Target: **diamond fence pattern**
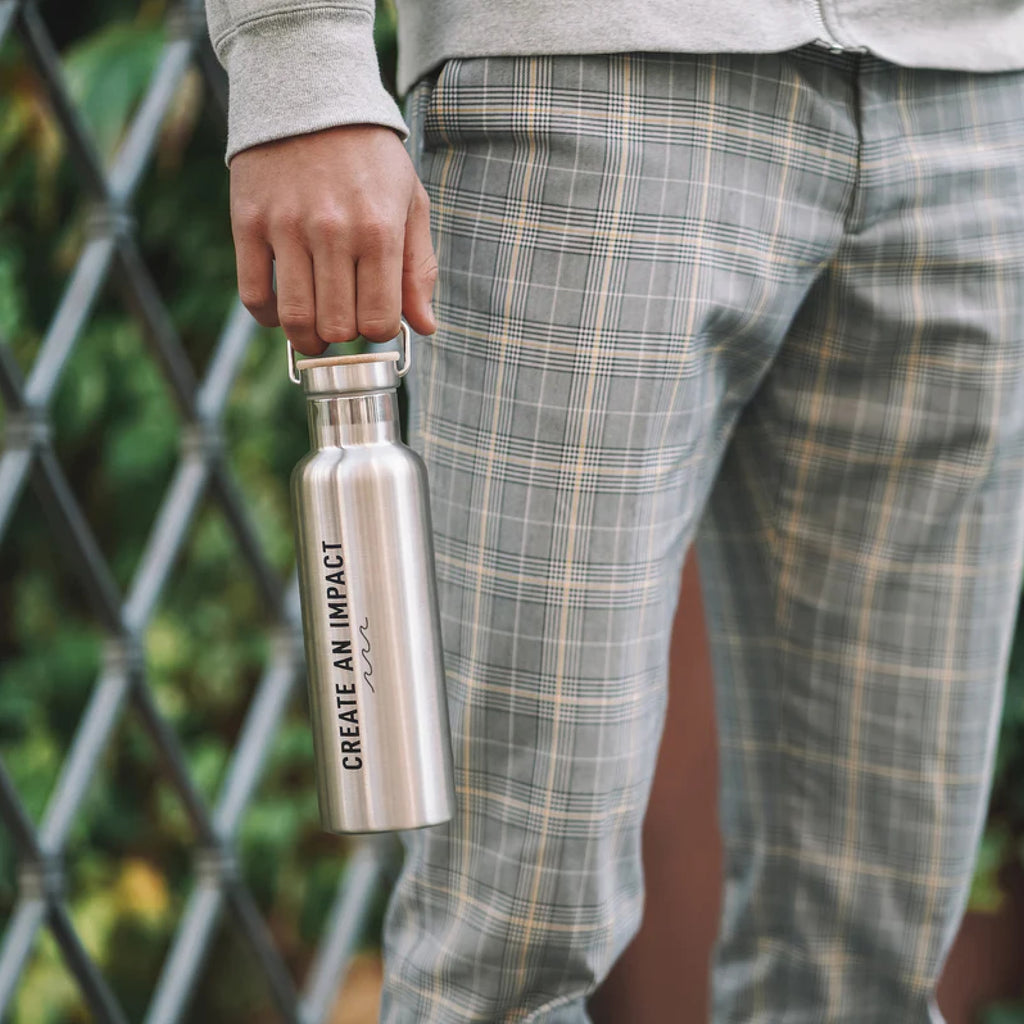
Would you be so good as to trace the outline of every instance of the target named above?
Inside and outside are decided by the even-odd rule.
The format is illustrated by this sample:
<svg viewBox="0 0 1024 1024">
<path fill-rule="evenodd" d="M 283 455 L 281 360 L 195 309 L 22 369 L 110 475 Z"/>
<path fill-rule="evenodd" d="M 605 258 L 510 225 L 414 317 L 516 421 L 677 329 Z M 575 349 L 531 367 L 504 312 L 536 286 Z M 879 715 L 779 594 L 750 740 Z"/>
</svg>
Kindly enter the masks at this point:
<svg viewBox="0 0 1024 1024">
<path fill-rule="evenodd" d="M 135 714 L 160 754 L 162 775 L 181 800 L 196 836 L 193 853 L 196 880 L 145 1013 L 145 1024 L 167 1024 L 189 1018 L 189 1000 L 203 972 L 216 930 L 225 914 L 249 944 L 284 1021 L 312 1024 L 327 1017 L 377 890 L 387 849 L 369 840 L 352 849 L 303 991 L 298 991 L 235 861 L 236 837 L 288 699 L 303 673 L 295 583 L 281 580 L 265 554 L 225 455 L 221 417 L 253 332 L 254 322 L 240 305 L 229 311 L 206 373 L 198 380 L 138 248 L 131 208 L 136 189 L 151 160 L 161 126 L 186 72 L 197 66 L 223 113 L 227 85 L 208 45 L 201 0 L 187 0 L 172 12 L 161 58 L 113 161 L 107 167 L 70 99 L 53 40 L 33 1 L 0 0 L 0 42 L 13 32 L 40 80 L 92 208 L 89 233 L 27 378 L 0 338 L 0 397 L 7 419 L 0 455 L 0 543 L 26 486 L 34 487 L 107 639 L 103 663 L 40 824 L 33 823 L 5 766 L 0 763 L 0 817 L 17 849 L 19 894 L 0 944 L 0 1017 L 5 1016 L 41 930 L 48 928 L 96 1020 L 118 1024 L 129 1019 L 76 932 L 66 901 L 63 851 L 78 810 L 123 714 Z M 49 412 L 56 388 L 98 296 L 110 282 L 138 322 L 183 418 L 180 457 L 127 592 L 123 594 L 54 453 Z M 209 807 L 191 777 L 179 739 L 156 705 L 146 674 L 142 639 L 204 497 L 218 504 L 273 621 L 272 653 L 252 699 L 217 800 Z"/>
</svg>

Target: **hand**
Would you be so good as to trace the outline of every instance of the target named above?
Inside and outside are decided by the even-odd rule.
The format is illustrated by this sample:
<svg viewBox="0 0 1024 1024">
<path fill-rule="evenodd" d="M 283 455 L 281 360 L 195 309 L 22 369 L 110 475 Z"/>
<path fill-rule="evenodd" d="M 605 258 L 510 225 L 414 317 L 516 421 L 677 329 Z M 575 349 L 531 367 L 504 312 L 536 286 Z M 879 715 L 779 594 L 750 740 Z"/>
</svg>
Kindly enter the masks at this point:
<svg viewBox="0 0 1024 1024">
<path fill-rule="evenodd" d="M 401 314 L 416 332 L 429 335 L 437 328 L 430 301 L 438 270 L 429 232 L 429 201 L 400 139 L 393 130 L 372 124 L 339 127 L 262 144 L 238 153 L 230 163 L 231 212 L 240 299 L 263 326 L 281 326 L 298 352 L 318 356 L 328 343 L 350 341 L 360 334 L 371 341 L 383 342 L 399 334 Z M 276 262 L 277 294 L 273 291 L 272 260 Z"/>
</svg>

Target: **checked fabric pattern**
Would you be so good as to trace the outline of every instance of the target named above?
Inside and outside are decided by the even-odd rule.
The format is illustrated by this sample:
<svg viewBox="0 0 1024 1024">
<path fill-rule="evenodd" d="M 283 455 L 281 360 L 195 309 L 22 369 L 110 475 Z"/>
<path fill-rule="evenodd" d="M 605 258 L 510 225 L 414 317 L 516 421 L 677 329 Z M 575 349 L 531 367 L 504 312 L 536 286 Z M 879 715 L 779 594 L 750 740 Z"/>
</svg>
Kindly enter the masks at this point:
<svg viewBox="0 0 1024 1024">
<path fill-rule="evenodd" d="M 430 472 L 460 810 L 452 825 L 407 836 L 407 861 L 387 913 L 384 1022 L 584 1022 L 585 1000 L 638 928 L 643 900 L 639 837 L 665 709 L 668 639 L 684 551 L 697 532 L 717 673 L 727 891 L 714 977 L 715 1024 L 937 1022 L 929 995 L 963 907 L 984 809 L 1024 535 L 1024 76 L 902 70 L 872 57 L 807 48 L 777 55 L 453 59 L 412 95 L 413 150 L 432 202 L 440 268 L 438 335 L 421 341 L 412 388 L 412 437 Z"/>
</svg>

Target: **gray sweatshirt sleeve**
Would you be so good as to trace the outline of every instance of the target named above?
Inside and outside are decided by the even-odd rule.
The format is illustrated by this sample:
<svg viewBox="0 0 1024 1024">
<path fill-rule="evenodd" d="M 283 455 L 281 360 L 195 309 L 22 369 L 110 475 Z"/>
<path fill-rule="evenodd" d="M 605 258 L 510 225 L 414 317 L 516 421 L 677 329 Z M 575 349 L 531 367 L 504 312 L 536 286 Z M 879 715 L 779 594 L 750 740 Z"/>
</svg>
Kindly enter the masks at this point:
<svg viewBox="0 0 1024 1024">
<path fill-rule="evenodd" d="M 208 27 L 216 55 L 228 73 L 229 85 L 228 161 L 241 150 L 263 142 L 340 125 L 376 123 L 406 135 L 408 131 L 397 105 L 383 86 L 373 42 L 374 0 L 206 0 Z"/>
</svg>

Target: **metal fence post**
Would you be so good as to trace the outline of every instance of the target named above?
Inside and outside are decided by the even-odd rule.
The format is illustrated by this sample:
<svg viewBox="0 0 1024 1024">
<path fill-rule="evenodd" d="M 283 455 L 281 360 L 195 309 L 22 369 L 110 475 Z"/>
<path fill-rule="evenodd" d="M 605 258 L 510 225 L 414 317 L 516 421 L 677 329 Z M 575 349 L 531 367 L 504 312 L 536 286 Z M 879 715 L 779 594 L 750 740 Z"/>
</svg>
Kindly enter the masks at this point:
<svg viewBox="0 0 1024 1024">
<path fill-rule="evenodd" d="M 195 830 L 197 879 L 150 999 L 145 1024 L 171 1024 L 188 1018 L 188 1002 L 204 969 L 217 925 L 226 914 L 254 950 L 283 1020 L 312 1024 L 325 1020 L 363 927 L 387 856 L 376 842 L 356 847 L 343 874 L 305 990 L 298 991 L 250 892 L 236 870 L 235 844 L 241 818 L 253 795 L 271 739 L 303 667 L 293 583 L 280 579 L 266 556 L 222 450 L 220 421 L 255 325 L 240 304 L 230 310 L 204 378 L 196 380 L 172 321 L 136 245 L 132 201 L 178 87 L 187 71 L 197 68 L 223 117 L 227 89 L 207 41 L 201 0 L 186 0 L 171 13 L 165 46 L 147 90 L 108 170 L 67 92 L 56 48 L 34 0 L 0 0 L 0 40 L 14 32 L 43 88 L 83 186 L 94 205 L 90 233 L 26 379 L 0 338 L 0 401 L 6 412 L 6 429 L 0 449 L 0 544 L 25 487 L 31 485 L 61 535 L 107 639 L 107 653 L 39 828 L 33 824 L 5 767 L 0 762 L 0 821 L 12 839 L 19 860 L 19 897 L 0 940 L 0 1018 L 7 1012 L 40 929 L 49 929 L 96 1020 L 120 1024 L 128 1017 L 77 936 L 65 899 L 63 853 L 81 801 L 122 715 L 135 714 L 159 753 L 163 777 L 179 796 Z M 152 525 L 146 548 L 126 593 L 122 593 L 54 454 L 48 412 L 62 374 L 98 296 L 112 275 L 142 330 L 186 423 L 180 461 Z M 180 741 L 154 702 L 141 652 L 143 635 L 188 534 L 198 503 L 206 496 L 217 503 L 255 575 L 256 584 L 274 622 L 273 653 L 254 694 L 216 805 L 208 807 L 190 776 Z"/>
</svg>

